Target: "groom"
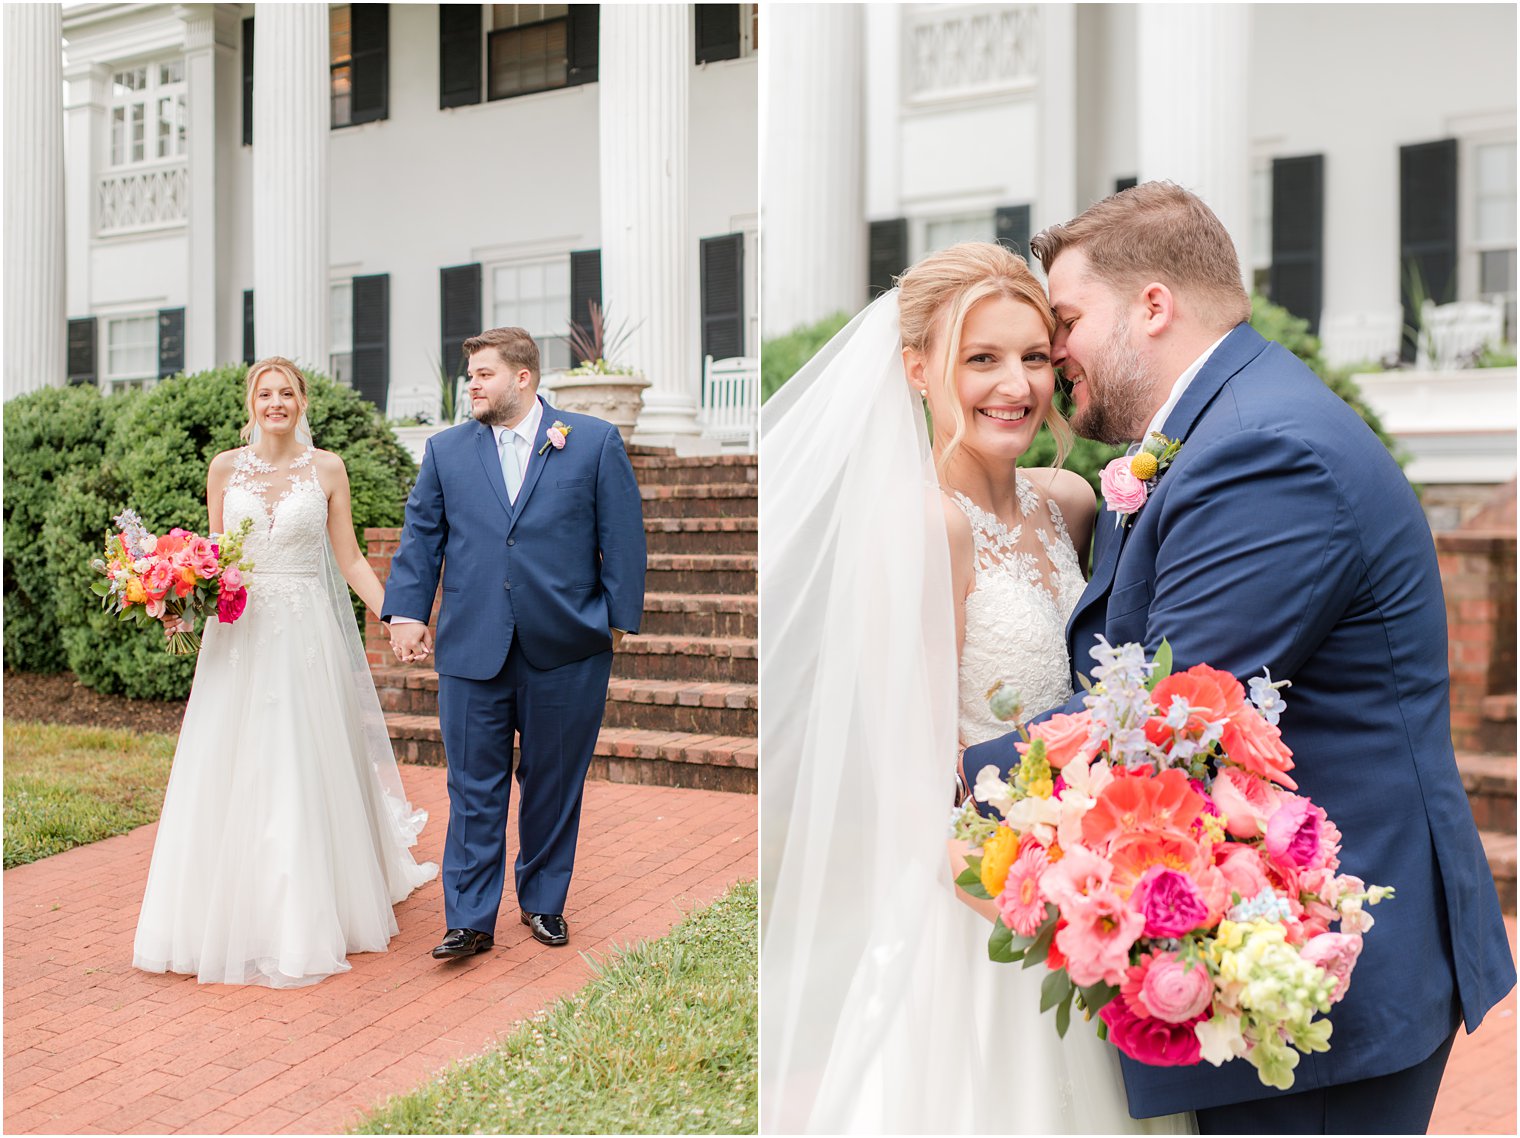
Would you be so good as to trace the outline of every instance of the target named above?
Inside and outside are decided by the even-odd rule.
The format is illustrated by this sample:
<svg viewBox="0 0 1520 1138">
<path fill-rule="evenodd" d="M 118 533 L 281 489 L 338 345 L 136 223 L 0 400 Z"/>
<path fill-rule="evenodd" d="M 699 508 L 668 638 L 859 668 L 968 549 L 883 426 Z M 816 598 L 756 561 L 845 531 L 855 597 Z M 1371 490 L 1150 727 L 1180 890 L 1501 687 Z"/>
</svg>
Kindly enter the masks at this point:
<svg viewBox="0 0 1520 1138">
<path fill-rule="evenodd" d="M 1495 890 L 1455 763 L 1450 735 L 1445 612 L 1431 533 L 1408 482 L 1373 432 L 1296 357 L 1255 333 L 1232 239 L 1201 199 L 1171 184 L 1151 182 L 1114 195 L 1036 237 L 1031 247 L 1045 266 L 1058 327 L 1053 356 L 1071 383 L 1077 433 L 1109 443 L 1134 443 L 1154 430 L 1183 443 L 1139 512 L 1120 525 L 1106 506 L 1097 519 L 1093 576 L 1066 630 L 1074 672 L 1087 672 L 1099 634 L 1112 643 L 1141 642 L 1149 654 L 1168 639 L 1179 670 L 1203 661 L 1244 678 L 1262 674 L 1293 681 L 1279 727 L 1297 762 L 1293 777 L 1344 831 L 1342 871 L 1398 889 L 1395 899 L 1379 906 L 1346 998 L 1333 1010 L 1331 1050 L 1301 1058 L 1291 1093 L 1264 1088 L 1249 1063 L 1154 1068 L 1123 1060 L 1131 1113 L 1138 1118 L 1196 1109 L 1201 1133 L 1424 1133 L 1459 1021 L 1471 1031 L 1514 984 L 1515 973 Z M 1012 735 L 967 750 L 963 770 L 1016 765 Z M 1057 711 L 1081 710 L 1080 697 Z"/>
<path fill-rule="evenodd" d="M 514 735 L 521 735 L 516 776 L 520 791 L 516 896 L 523 922 L 541 943 L 560 947 L 569 941 L 564 909 L 573 865 L 584 782 L 602 720 L 613 652 L 624 633 L 637 631 L 644 601 L 645 547 L 639 490 L 617 429 L 603 420 L 553 409 L 538 395 L 539 347 L 522 328 L 492 329 L 466 341 L 472 421 L 432 437 L 406 508 L 405 525 L 388 580 L 382 618 L 390 623 L 392 648 L 401 661 L 418 660 L 433 651 L 427 622 L 443 571 L 436 654 L 440 718 L 447 763 L 450 813 L 443 863 L 447 934 L 431 955 L 444 960 L 490 949 L 502 896 Z"/>
</svg>

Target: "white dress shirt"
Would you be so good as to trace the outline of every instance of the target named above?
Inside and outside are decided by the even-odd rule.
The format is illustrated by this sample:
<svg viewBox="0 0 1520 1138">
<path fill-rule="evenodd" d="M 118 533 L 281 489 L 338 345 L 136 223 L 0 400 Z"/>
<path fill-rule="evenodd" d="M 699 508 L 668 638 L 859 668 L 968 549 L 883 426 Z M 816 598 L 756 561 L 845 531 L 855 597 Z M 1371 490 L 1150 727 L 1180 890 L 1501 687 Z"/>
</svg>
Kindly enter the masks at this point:
<svg viewBox="0 0 1520 1138">
<path fill-rule="evenodd" d="M 1143 443 L 1150 434 L 1161 432 L 1168 417 L 1205 364 L 1229 333 L 1226 332 L 1203 352 L 1176 380 L 1167 399 L 1150 422 L 1145 433 L 1139 441 Z"/>
</svg>

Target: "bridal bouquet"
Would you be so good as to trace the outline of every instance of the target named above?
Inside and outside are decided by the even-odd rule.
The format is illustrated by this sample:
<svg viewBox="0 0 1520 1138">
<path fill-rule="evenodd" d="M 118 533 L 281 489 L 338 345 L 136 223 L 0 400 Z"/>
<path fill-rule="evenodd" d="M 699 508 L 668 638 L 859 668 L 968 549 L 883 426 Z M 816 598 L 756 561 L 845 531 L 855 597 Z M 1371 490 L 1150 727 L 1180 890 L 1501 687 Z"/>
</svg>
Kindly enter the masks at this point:
<svg viewBox="0 0 1520 1138">
<path fill-rule="evenodd" d="M 1244 1056 L 1264 1085 L 1291 1088 L 1299 1054 L 1328 1050 L 1332 1024 L 1317 1018 L 1345 995 L 1372 916 L 1366 910 L 1394 893 L 1338 871 L 1341 834 L 1322 809 L 1295 791 L 1292 757 L 1276 725 L 1284 704 L 1270 676 L 1250 680 L 1250 695 L 1233 676 L 1202 664 L 1173 675 L 1165 642 L 1150 663 L 1137 643 L 1114 647 L 1102 641 L 1082 713 L 1057 715 L 1025 732 L 1020 766 L 1004 781 L 990 765 L 979 773 L 974 796 L 1003 815 L 995 824 L 969 804 L 956 813 L 954 833 L 980 847 L 957 883 L 977 897 L 994 900 L 1000 916 L 988 945 L 993 960 L 1046 966 L 1040 1010 L 1055 1009 L 1057 1032 L 1065 1035 L 1074 1001 L 1101 1021 L 1098 1031 L 1131 1058 L 1150 1065 L 1220 1064 Z M 1005 714 L 1012 697 L 994 691 L 993 708 Z"/>
<path fill-rule="evenodd" d="M 235 622 L 245 609 L 248 594 L 245 575 L 253 566 L 243 559 L 243 543 L 252 529 L 252 519 L 245 519 L 237 532 L 203 537 L 177 527 L 161 537 L 151 534 L 130 508 L 114 519 L 117 530 L 106 535 L 103 557 L 92 560 L 90 567 L 105 577 L 91 585 L 103 606 L 119 614 L 120 620 L 135 620 L 139 625 L 157 621 L 165 615 L 175 616 L 193 626 L 212 607 L 223 624 Z M 176 632 L 165 645 L 170 654 L 183 655 L 198 652 L 202 637 L 193 630 Z"/>
</svg>

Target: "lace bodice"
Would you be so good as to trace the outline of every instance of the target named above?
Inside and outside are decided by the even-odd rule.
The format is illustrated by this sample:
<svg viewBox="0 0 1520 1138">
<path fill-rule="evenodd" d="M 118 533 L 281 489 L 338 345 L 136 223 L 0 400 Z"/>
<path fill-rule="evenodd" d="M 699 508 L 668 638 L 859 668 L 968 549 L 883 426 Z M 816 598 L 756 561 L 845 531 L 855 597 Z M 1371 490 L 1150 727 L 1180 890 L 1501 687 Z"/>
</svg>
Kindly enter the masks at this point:
<svg viewBox="0 0 1520 1138">
<path fill-rule="evenodd" d="M 318 577 L 322 571 L 328 513 L 326 496 L 318 481 L 313 461 L 314 449 L 308 446 L 283 476 L 246 446 L 238 452 L 223 500 L 223 525 L 228 532 L 237 528 L 245 518 L 253 518 L 253 528 L 244 546 L 245 556 L 254 563 L 253 575 L 262 593 L 272 577 L 304 576 Z"/>
<path fill-rule="evenodd" d="M 1012 728 L 991 714 L 986 693 L 1000 681 L 1020 695 L 1024 718 L 1063 703 L 1072 693 L 1064 627 L 1086 585 L 1060 509 L 1052 499 L 1043 500 L 1028 478 L 1020 476 L 1017 493 L 1020 521 L 1011 528 L 956 490 L 949 495 L 970 521 L 974 541 L 975 571 L 973 588 L 965 603 L 965 635 L 959 670 L 959 725 L 962 742 L 971 745 L 999 737 Z"/>
</svg>

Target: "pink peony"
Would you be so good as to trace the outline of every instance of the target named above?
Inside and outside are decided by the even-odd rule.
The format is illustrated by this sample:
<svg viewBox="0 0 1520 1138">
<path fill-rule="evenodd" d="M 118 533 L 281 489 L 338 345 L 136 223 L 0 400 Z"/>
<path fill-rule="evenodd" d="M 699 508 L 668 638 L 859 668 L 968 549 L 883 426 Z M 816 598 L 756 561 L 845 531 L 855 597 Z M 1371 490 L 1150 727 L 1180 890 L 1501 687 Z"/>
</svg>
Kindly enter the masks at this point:
<svg viewBox="0 0 1520 1138">
<path fill-rule="evenodd" d="M 1178 1066 L 1195 1064 L 1201 1060 L 1201 1046 L 1193 1029 L 1194 1024 L 1207 1017 L 1201 1016 L 1184 1023 L 1173 1023 L 1157 1018 L 1140 1017 L 1123 998 L 1116 998 L 1102 1008 L 1099 1015 L 1108 1027 L 1108 1037 L 1121 1052 L 1138 1061 L 1153 1066 Z"/>
<path fill-rule="evenodd" d="M 1267 820 L 1277 808 L 1280 792 L 1264 780 L 1237 768 L 1227 767 L 1220 772 L 1213 785 L 1211 797 L 1225 819 L 1226 832 L 1238 839 L 1254 839 L 1260 837 L 1265 830 Z"/>
<path fill-rule="evenodd" d="M 1130 908 L 1144 917 L 1144 936 L 1179 938 L 1206 922 L 1208 915 L 1208 906 L 1191 879 L 1186 875 L 1164 865 L 1156 864 L 1147 869 L 1136 884 L 1129 901 Z"/>
<path fill-rule="evenodd" d="M 1270 885 L 1260 853 L 1255 846 L 1238 843 L 1227 843 L 1215 849 L 1216 866 L 1225 878 L 1230 889 L 1243 900 L 1249 900 L 1255 897 Z"/>
<path fill-rule="evenodd" d="M 1087 987 L 1102 980 L 1115 985 L 1119 983 L 1129 962 L 1129 950 L 1144 929 L 1144 917 L 1130 910 L 1113 890 L 1104 889 L 1074 903 L 1069 911 L 1062 909 L 1070 924 L 1057 935 L 1057 945 L 1066 960 L 1067 970 L 1073 982 L 1080 987 Z"/>
<path fill-rule="evenodd" d="M 1287 871 L 1320 868 L 1322 855 L 1320 837 L 1324 812 L 1307 799 L 1296 795 L 1284 795 L 1278 808 L 1269 818 L 1266 832 L 1265 849 L 1274 862 Z"/>
<path fill-rule="evenodd" d="M 1045 740 L 1047 760 L 1052 768 L 1059 770 L 1078 757 L 1090 762 L 1098 747 L 1090 742 L 1091 718 L 1090 712 L 1084 711 L 1076 714 L 1057 714 L 1029 729 L 1030 738 Z M 1032 744 L 1021 742 L 1014 744 L 1022 757 Z"/>
<path fill-rule="evenodd" d="M 221 579 L 221 591 L 235 591 L 243 586 L 241 572 L 234 564 L 223 571 Z"/>
<path fill-rule="evenodd" d="M 242 615 L 247 603 L 248 593 L 246 588 L 241 588 L 234 592 L 223 591 L 218 598 L 217 610 L 219 621 L 229 624 L 234 622 Z"/>
<path fill-rule="evenodd" d="M 1005 925 L 1021 936 L 1033 936 L 1046 919 L 1046 903 L 1040 891 L 1040 879 L 1050 862 L 1045 849 L 1031 842 L 1020 854 L 1009 871 L 1003 890 L 997 899 L 997 907 Z"/>
<path fill-rule="evenodd" d="M 1193 1021 L 1211 1007 L 1214 991 L 1213 984 L 1206 967 L 1200 963 L 1187 964 L 1178 960 L 1174 952 L 1151 953 L 1138 965 L 1130 968 L 1122 988 L 1124 998 L 1130 1002 L 1132 1009 L 1173 1024 Z"/>
<path fill-rule="evenodd" d="M 1103 468 L 1100 478 L 1101 491 L 1111 514 L 1130 514 L 1140 509 L 1148 498 L 1147 486 L 1132 473 L 1130 458 L 1122 456 L 1114 459 Z"/>
<path fill-rule="evenodd" d="M 1302 959 L 1323 969 L 1337 981 L 1336 986 L 1331 995 L 1331 1003 L 1338 1002 L 1348 990 L 1351 974 L 1362 949 L 1362 937 L 1328 932 L 1312 937 L 1302 949 L 1299 955 Z"/>
</svg>

